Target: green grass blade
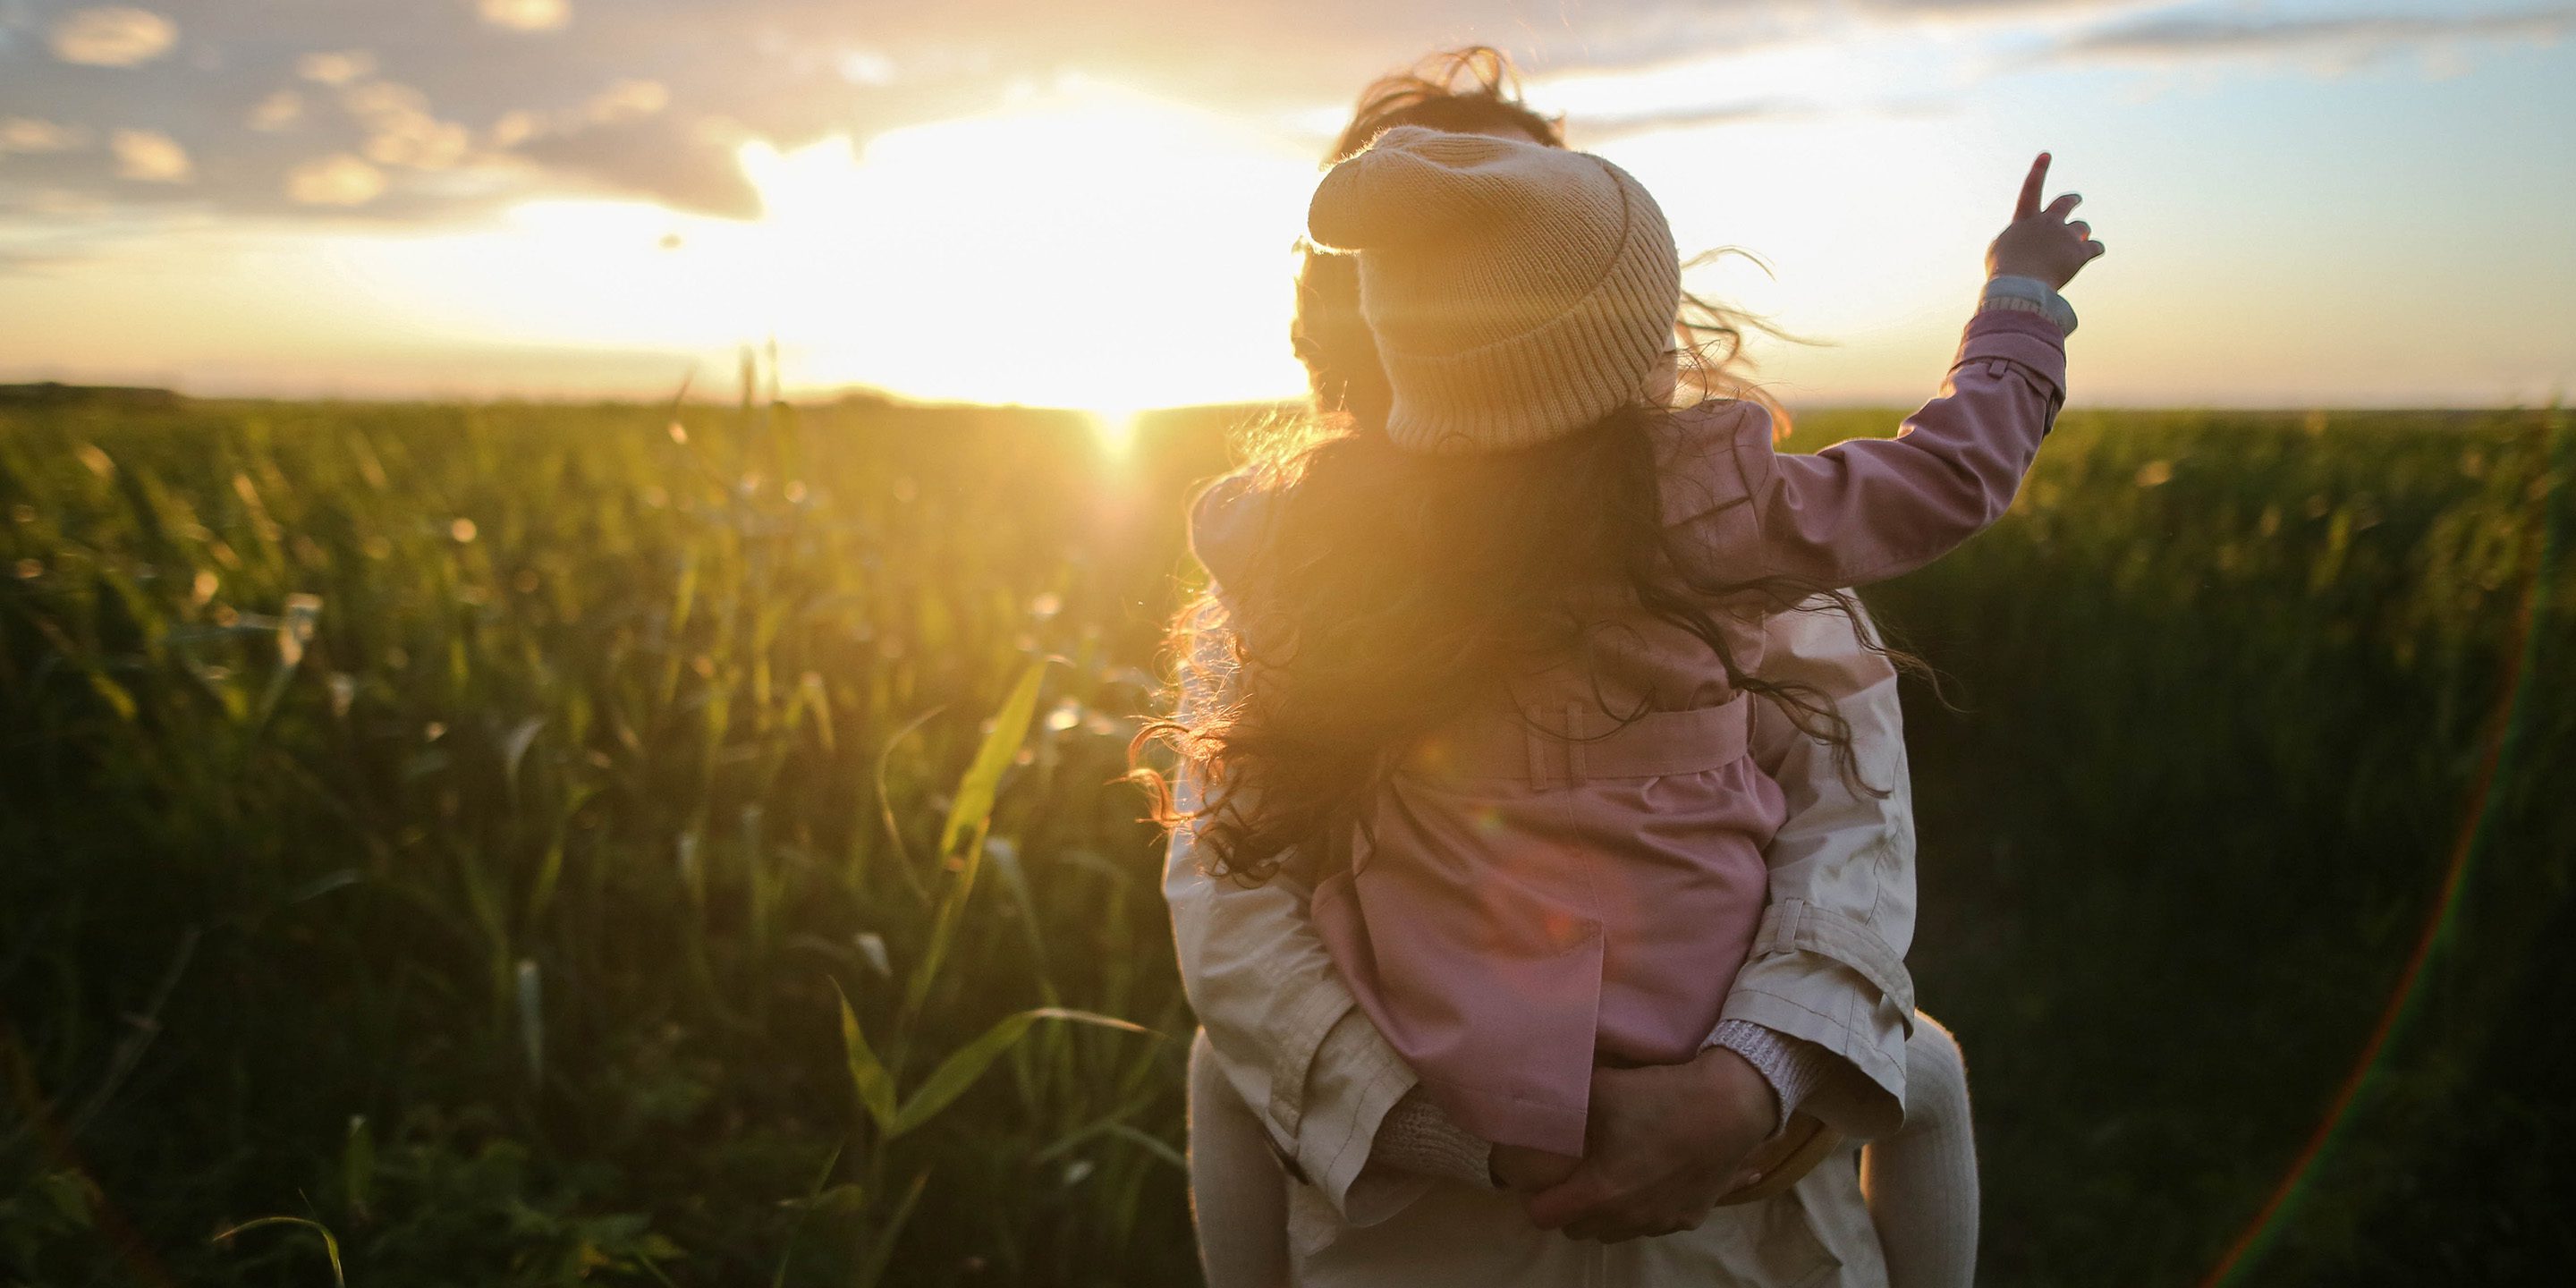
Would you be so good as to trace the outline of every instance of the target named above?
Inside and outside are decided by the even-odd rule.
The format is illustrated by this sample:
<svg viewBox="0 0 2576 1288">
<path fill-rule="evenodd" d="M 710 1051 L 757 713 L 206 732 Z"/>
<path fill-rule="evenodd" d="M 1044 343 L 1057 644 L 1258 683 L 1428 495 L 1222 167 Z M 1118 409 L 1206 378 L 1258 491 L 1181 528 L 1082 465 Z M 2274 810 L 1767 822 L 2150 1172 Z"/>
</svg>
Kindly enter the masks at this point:
<svg viewBox="0 0 2576 1288">
<path fill-rule="evenodd" d="M 943 862 L 955 862 L 955 875 L 940 899 L 927 947 L 906 984 L 905 1014 L 917 1015 L 939 973 L 980 870 L 983 845 L 1002 776 L 1017 755 L 1032 722 L 1046 663 L 1043 659 L 1028 665 L 995 717 L 994 724 L 960 782 L 942 831 L 939 854 Z"/>
<path fill-rule="evenodd" d="M 891 1138 L 902 1135 L 928 1122 L 966 1091 L 1039 1020 L 1057 1020 L 1090 1024 L 1138 1033 L 1151 1033 L 1140 1025 L 1092 1012 L 1056 1007 L 1027 1010 L 1005 1017 L 968 1045 L 951 1054 L 907 1099 L 887 1135 Z"/>
<path fill-rule="evenodd" d="M 333 1273 L 335 1284 L 346 1288 L 346 1278 L 338 1244 L 332 1232 L 319 1222 L 301 1217 L 279 1215 L 253 1219 L 225 1230 L 214 1236 L 214 1243 L 223 1243 L 246 1231 L 270 1225 L 292 1225 L 310 1228 L 320 1236 Z"/>
<path fill-rule="evenodd" d="M 958 787 L 941 834 L 940 852 L 943 857 L 958 855 L 961 841 L 988 824 L 1001 778 L 1019 752 L 1034 714 L 1047 663 L 1042 660 L 1030 663 L 995 716 L 994 728 L 988 733 Z"/>
<path fill-rule="evenodd" d="M 838 1001 L 842 1036 L 848 1070 L 858 1100 L 880 1131 L 889 1137 L 895 1134 L 896 1104 L 893 1077 L 872 1050 L 846 997 L 836 979 L 833 983 Z"/>
</svg>

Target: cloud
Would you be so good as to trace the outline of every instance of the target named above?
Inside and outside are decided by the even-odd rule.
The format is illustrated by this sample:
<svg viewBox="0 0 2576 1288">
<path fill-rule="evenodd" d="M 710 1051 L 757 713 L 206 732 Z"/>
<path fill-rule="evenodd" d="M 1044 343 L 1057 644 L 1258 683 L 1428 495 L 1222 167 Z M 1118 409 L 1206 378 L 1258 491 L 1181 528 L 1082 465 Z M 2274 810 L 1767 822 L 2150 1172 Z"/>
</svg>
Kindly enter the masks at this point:
<svg viewBox="0 0 2576 1288">
<path fill-rule="evenodd" d="M 484 21 L 496 26 L 519 31 L 542 31 L 560 29 L 568 23 L 570 16 L 569 0 L 478 0 L 478 9 Z"/>
<path fill-rule="evenodd" d="M 1752 121 L 1789 119 L 1815 115 L 1819 111 L 1814 105 L 1767 101 L 1758 101 L 1614 116 L 1591 116 L 1567 120 L 1568 139 L 1575 147 L 1587 149 L 1620 138 L 1663 131 L 1736 124 Z"/>
<path fill-rule="evenodd" d="M 542 114 L 524 110 L 513 110 L 503 114 L 490 127 L 487 133 L 492 146 L 504 149 L 513 148 L 544 131 L 545 126 Z"/>
<path fill-rule="evenodd" d="M 428 98 L 417 88 L 389 81 L 369 81 L 350 86 L 341 94 L 341 106 L 368 132 L 363 148 L 366 158 L 378 164 L 428 170 L 445 170 L 465 160 L 472 145 L 471 134 L 463 124 L 439 119 L 428 110 Z"/>
<path fill-rule="evenodd" d="M 742 173 L 725 130 L 715 123 L 684 124 L 665 114 L 647 118 L 592 124 L 530 138 L 516 150 L 520 155 L 609 190 L 650 195 L 672 206 L 730 218 L 755 218 L 762 212 L 758 194 Z"/>
<path fill-rule="evenodd" d="M 101 7 L 76 10 L 56 22 L 50 33 L 50 46 L 56 57 L 64 62 L 91 66 L 125 68 L 138 66 L 163 56 L 175 42 L 178 30 L 170 20 L 146 10 L 126 7 Z"/>
<path fill-rule="evenodd" d="M 346 86 L 372 74 L 378 68 L 374 53 L 361 49 L 344 51 L 308 53 L 297 60 L 296 73 L 305 80 L 335 87 Z"/>
<path fill-rule="evenodd" d="M 388 182 L 384 173 L 359 156 L 337 154 L 302 163 L 288 174 L 285 191 L 290 200 L 306 206 L 346 207 L 359 206 L 374 200 L 385 192 Z"/>
<path fill-rule="evenodd" d="M 638 119 L 658 113 L 668 106 L 670 99 L 669 90 L 657 81 L 628 79 L 619 81 L 592 98 L 585 107 L 585 115 L 590 121 L 604 123 Z"/>
<path fill-rule="evenodd" d="M 2506 12 L 2336 16 L 2227 16 L 2188 14 L 2158 14 L 2085 32 L 2059 47 L 2060 57 L 2160 61 L 2299 53 L 2363 55 L 2450 39 L 2557 38 L 2576 28 L 2576 5 Z"/>
<path fill-rule="evenodd" d="M 259 101 L 246 116 L 245 123 L 252 129 L 264 132 L 273 132 L 291 128 L 303 119 L 304 103 L 301 95 L 292 90 L 280 89 Z"/>
<path fill-rule="evenodd" d="M 838 57 L 838 69 L 843 78 L 853 84 L 879 86 L 894 83 L 901 69 L 893 58 L 878 51 L 862 47 L 844 50 Z"/>
<path fill-rule="evenodd" d="M 184 183 L 192 177 L 192 165 L 188 154 L 179 143 L 166 134 L 148 130 L 118 130 L 111 135 L 110 144 L 119 177 L 134 181 L 158 183 Z"/>
<path fill-rule="evenodd" d="M 36 154 L 70 151 L 87 145 L 88 139 L 86 132 L 46 120 L 22 117 L 0 118 L 0 156 L 11 153 Z"/>
</svg>

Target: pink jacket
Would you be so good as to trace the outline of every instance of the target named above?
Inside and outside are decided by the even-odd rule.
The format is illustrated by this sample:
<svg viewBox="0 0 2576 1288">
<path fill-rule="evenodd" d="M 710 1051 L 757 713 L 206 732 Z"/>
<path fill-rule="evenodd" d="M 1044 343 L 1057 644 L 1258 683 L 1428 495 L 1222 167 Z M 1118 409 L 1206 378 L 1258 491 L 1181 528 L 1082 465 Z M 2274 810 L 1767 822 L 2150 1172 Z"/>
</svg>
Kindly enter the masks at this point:
<svg viewBox="0 0 2576 1288">
<path fill-rule="evenodd" d="M 1315 888 L 1316 927 L 1363 1008 L 1458 1124 L 1494 1142 L 1581 1154 L 1593 1064 L 1687 1061 L 1705 1042 L 1748 951 L 1765 899 L 1762 849 L 1783 821 L 1781 790 L 1746 752 L 1754 704 L 1736 689 L 1706 645 L 1678 628 L 1643 617 L 1602 635 L 1589 666 L 1567 664 L 1514 684 L 1494 705 L 1419 745 L 1380 795 L 1348 867 Z M 1818 586 L 1855 586 L 1924 566 L 2002 516 L 2064 399 L 2063 334 L 2037 314 L 1994 310 L 1973 318 L 1942 393 L 1906 420 L 1896 439 L 1851 441 L 1809 456 L 1775 453 L 1770 418 L 1754 403 L 1716 400 L 1676 414 L 1661 445 L 1666 518 L 1694 572 L 1724 582 L 1782 573 Z M 1233 477 L 1204 493 L 1192 516 L 1192 542 L 1223 593 L 1228 571 L 1259 555 L 1265 495 Z M 1757 622 L 1729 621 L 1729 642 L 1742 668 L 1759 675 L 1764 638 Z M 1650 714 L 1621 728 L 1606 711 L 1642 708 Z"/>
</svg>

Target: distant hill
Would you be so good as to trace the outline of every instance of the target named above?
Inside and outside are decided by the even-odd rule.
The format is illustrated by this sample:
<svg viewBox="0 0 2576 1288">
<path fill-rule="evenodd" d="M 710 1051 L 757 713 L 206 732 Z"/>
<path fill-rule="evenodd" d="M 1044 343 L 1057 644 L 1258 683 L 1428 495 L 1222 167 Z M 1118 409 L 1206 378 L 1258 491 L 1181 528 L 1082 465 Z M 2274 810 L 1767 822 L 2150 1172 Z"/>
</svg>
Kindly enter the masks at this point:
<svg viewBox="0 0 2576 1288">
<path fill-rule="evenodd" d="M 87 405 L 146 408 L 165 408 L 177 405 L 183 397 L 171 389 L 149 387 L 71 385 L 59 382 L 0 384 L 0 407 L 55 407 Z"/>
</svg>

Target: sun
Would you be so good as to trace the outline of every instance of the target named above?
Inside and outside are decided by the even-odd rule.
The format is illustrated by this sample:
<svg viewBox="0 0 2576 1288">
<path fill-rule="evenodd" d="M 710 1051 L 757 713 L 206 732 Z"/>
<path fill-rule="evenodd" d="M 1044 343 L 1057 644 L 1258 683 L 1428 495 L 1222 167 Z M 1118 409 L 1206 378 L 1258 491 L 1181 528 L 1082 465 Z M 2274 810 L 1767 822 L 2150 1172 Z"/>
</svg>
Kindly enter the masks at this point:
<svg viewBox="0 0 2576 1288">
<path fill-rule="evenodd" d="M 742 148 L 740 162 L 766 209 L 756 229 L 772 260 L 774 328 L 797 384 L 867 383 L 918 396 L 1113 410 L 1293 393 L 1303 386 L 1284 337 L 1292 299 L 1290 253 L 1316 167 L 1287 143 L 1231 119 L 1078 78 L 991 113 L 888 132 L 859 147 L 838 136 L 786 152 L 756 141 Z"/>
</svg>

